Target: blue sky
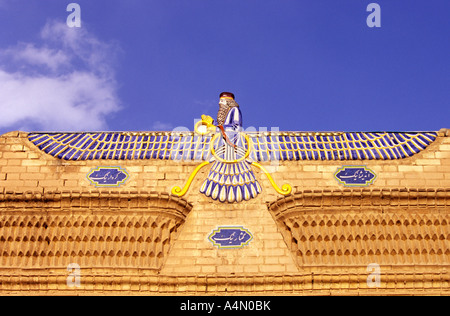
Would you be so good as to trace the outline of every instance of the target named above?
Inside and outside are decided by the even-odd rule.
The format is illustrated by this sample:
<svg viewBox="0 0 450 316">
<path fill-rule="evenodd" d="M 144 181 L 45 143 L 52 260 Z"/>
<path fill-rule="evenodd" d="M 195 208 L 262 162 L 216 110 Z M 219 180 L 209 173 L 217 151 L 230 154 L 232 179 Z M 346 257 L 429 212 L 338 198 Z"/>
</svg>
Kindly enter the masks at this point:
<svg viewBox="0 0 450 316">
<path fill-rule="evenodd" d="M 433 131 L 450 126 L 450 0 L 348 0 L 109 0 L 0 0 L 0 133 L 16 130 L 33 131 L 140 131 L 193 129 L 194 120 L 205 114 L 215 117 L 218 109 L 218 97 L 221 91 L 233 91 L 243 114 L 244 128 L 253 127 L 291 131 Z M 73 1 L 81 6 L 81 28 L 68 28 L 66 7 Z M 381 28 L 368 28 L 366 21 L 369 14 L 366 9 L 371 2 L 379 3 L 381 10 Z"/>
</svg>

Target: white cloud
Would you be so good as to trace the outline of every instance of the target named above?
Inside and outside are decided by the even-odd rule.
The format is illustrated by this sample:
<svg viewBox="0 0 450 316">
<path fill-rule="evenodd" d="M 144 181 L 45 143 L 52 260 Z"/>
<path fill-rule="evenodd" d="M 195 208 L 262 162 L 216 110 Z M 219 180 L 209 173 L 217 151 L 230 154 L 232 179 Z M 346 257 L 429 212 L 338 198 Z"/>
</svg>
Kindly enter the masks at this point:
<svg viewBox="0 0 450 316">
<path fill-rule="evenodd" d="M 30 66 L 45 66 L 53 71 L 57 71 L 62 65 L 67 64 L 70 60 L 69 56 L 61 50 L 57 50 L 46 47 L 36 48 L 34 44 L 28 43 L 19 43 L 16 47 L 3 50 L 1 54 L 3 58 L 9 58 L 16 63 L 24 61 Z"/>
<path fill-rule="evenodd" d="M 66 76 L 60 76 L 55 78 L 42 76 L 34 77 L 18 74 L 10 74 L 0 70 L 0 102 L 2 110 L 0 121 L 0 126 L 12 126 L 17 123 L 31 125 L 35 125 L 45 130 L 59 130 L 63 131 L 76 130 L 93 130 L 107 128 L 104 116 L 118 109 L 117 101 L 115 97 L 114 88 L 105 80 L 89 73 L 83 72 L 74 72 Z"/>
<path fill-rule="evenodd" d="M 20 43 L 15 46 L 0 50 L 0 110 L 2 114 L 0 118 L 0 128 L 6 128 L 13 129 L 19 126 L 30 129 L 52 131 L 99 130 L 107 128 L 106 119 L 107 115 L 120 110 L 119 100 L 116 93 L 116 86 L 114 70 L 112 62 L 118 50 L 117 45 L 101 42 L 83 28 L 70 28 L 63 23 L 50 22 L 45 25 L 40 34 L 42 41 L 39 45 L 35 43 Z"/>
</svg>

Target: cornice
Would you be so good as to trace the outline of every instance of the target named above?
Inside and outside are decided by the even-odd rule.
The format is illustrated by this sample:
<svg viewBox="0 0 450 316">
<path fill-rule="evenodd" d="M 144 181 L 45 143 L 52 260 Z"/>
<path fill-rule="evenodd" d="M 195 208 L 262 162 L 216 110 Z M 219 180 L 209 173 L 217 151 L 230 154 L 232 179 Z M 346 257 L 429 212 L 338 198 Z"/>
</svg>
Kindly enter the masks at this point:
<svg viewBox="0 0 450 316">
<path fill-rule="evenodd" d="M 193 206 L 184 199 L 179 197 L 154 191 L 90 191 L 86 192 L 74 191 L 55 191 L 49 192 L 31 191 L 21 192 L 5 191 L 0 194 L 0 209 L 34 209 L 37 207 L 47 209 L 69 209 L 73 211 L 84 208 L 88 209 L 105 210 L 127 210 L 166 211 L 185 219 Z"/>
<path fill-rule="evenodd" d="M 350 207 L 354 208 L 371 207 L 375 208 L 384 207 L 401 207 L 405 208 L 412 207 L 416 208 L 419 207 L 440 207 L 444 208 L 450 206 L 450 188 L 426 189 L 387 188 L 377 189 L 364 189 L 355 189 L 333 190 L 329 189 L 317 190 L 309 190 L 299 191 L 286 197 L 281 198 L 274 202 L 268 202 L 267 205 L 269 209 L 276 218 L 287 212 L 301 208 L 312 210 L 316 208 L 346 208 Z"/>
</svg>

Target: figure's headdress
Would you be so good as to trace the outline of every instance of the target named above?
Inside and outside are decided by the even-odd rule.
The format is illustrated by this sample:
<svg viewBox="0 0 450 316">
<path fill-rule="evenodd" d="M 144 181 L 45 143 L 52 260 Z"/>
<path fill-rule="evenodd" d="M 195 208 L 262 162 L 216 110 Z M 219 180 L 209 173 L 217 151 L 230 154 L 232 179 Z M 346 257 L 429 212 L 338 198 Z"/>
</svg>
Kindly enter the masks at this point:
<svg viewBox="0 0 450 316">
<path fill-rule="evenodd" d="M 222 92 L 220 95 L 220 99 L 222 99 L 222 98 L 235 100 L 235 97 L 233 93 L 229 92 Z"/>
</svg>

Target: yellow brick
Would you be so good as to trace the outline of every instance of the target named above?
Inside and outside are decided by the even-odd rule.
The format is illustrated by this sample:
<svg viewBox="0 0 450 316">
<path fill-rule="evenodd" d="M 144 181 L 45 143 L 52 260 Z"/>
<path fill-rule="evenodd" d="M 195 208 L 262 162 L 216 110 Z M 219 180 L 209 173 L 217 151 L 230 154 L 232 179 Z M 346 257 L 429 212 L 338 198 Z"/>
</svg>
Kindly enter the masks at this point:
<svg viewBox="0 0 450 316">
<path fill-rule="evenodd" d="M 6 159 L 26 159 L 27 157 L 27 153 L 23 152 L 4 152 L 3 154 L 3 158 Z"/>
<path fill-rule="evenodd" d="M 256 273 L 260 272 L 259 270 L 259 266 L 257 265 L 247 265 L 243 267 L 243 272 L 246 273 Z"/>
<path fill-rule="evenodd" d="M 14 166 L 5 166 L 1 168 L 1 171 L 5 173 L 19 173 L 19 174 L 27 172 L 26 171 L 26 167 Z"/>
<path fill-rule="evenodd" d="M 303 180 L 298 180 L 298 185 L 306 187 L 315 187 L 317 183 L 317 180 L 309 180 L 301 179 Z M 264 182 L 264 186 L 261 187 L 263 187 L 270 188 L 271 186 L 270 182 Z M 276 183 L 280 183 L 280 181 L 276 181 Z"/>
<path fill-rule="evenodd" d="M 430 151 L 427 151 L 423 153 L 422 158 L 427 159 L 435 159 L 436 157 L 435 158 L 435 153 Z"/>
<path fill-rule="evenodd" d="M 65 165 L 64 167 L 63 165 L 63 168 L 62 172 L 65 173 L 78 173 L 80 172 L 80 168 L 79 166 L 69 165 Z"/>
<path fill-rule="evenodd" d="M 444 172 L 445 172 L 449 173 L 450 171 L 450 165 L 443 165 L 439 166 L 439 171 Z"/>
<path fill-rule="evenodd" d="M 46 175 L 47 174 L 41 173 L 21 173 L 20 175 L 20 179 L 25 180 L 41 180 L 45 179 Z"/>
<path fill-rule="evenodd" d="M 311 171 L 315 171 L 313 172 L 317 171 L 317 167 L 314 165 L 307 165 L 303 166 L 303 171 L 307 172 Z"/>
<path fill-rule="evenodd" d="M 324 165 L 318 165 L 317 167 L 317 171 L 327 173 L 333 173 L 337 171 L 337 169 L 341 166 L 331 165 L 332 166 Z"/>
<path fill-rule="evenodd" d="M 40 159 L 41 157 L 41 155 L 37 153 L 32 152 L 28 152 L 28 154 L 27 158 L 30 159 Z"/>
<path fill-rule="evenodd" d="M 77 180 L 81 178 L 83 178 L 83 179 L 87 176 L 79 173 L 68 173 L 64 172 L 60 174 L 60 178 L 66 180 Z"/>
<path fill-rule="evenodd" d="M 190 266 L 178 266 L 174 268 L 172 268 L 173 272 L 174 273 L 178 273 L 182 274 L 186 273 L 187 274 L 196 273 L 200 273 L 202 267 L 200 266 L 188 265 Z"/>
<path fill-rule="evenodd" d="M 10 150 L 14 152 L 24 152 L 25 150 L 23 145 L 15 144 L 10 146 Z"/>
<path fill-rule="evenodd" d="M 63 185 L 63 180 L 39 180 L 39 186 L 46 187 L 62 187 Z"/>
<path fill-rule="evenodd" d="M 398 171 L 401 172 L 423 172 L 423 166 L 409 166 L 399 165 L 398 167 Z"/>
<path fill-rule="evenodd" d="M 389 186 L 399 186 L 400 184 L 400 180 L 398 179 L 387 179 L 386 181 L 386 185 Z"/>
<path fill-rule="evenodd" d="M 74 180 L 64 180 L 64 186 L 69 187 L 77 187 L 78 185 L 78 181 Z"/>
<path fill-rule="evenodd" d="M 38 181 L 36 180 L 25 180 L 23 185 L 25 186 L 23 187 L 37 187 L 38 185 Z"/>
<path fill-rule="evenodd" d="M 29 166 L 31 167 L 26 167 L 27 173 L 36 173 L 40 172 L 40 168 L 36 166 Z"/>
<path fill-rule="evenodd" d="M 277 264 L 278 265 L 260 265 L 259 269 L 260 269 L 261 272 L 266 273 L 280 273 L 285 272 L 285 267 Z"/>
<path fill-rule="evenodd" d="M 144 166 L 143 168 L 143 172 L 146 173 L 158 172 L 156 171 L 158 170 L 157 166 Z"/>
<path fill-rule="evenodd" d="M 131 174 L 132 173 L 141 173 L 143 169 L 143 167 L 141 166 L 127 166 L 126 168 L 127 172 Z"/>
<path fill-rule="evenodd" d="M 44 160 L 31 160 L 27 159 L 22 161 L 22 166 L 41 166 L 46 164 L 46 161 Z"/>
<path fill-rule="evenodd" d="M 9 174 L 5 174 L 5 178 L 8 180 L 19 180 L 20 178 L 20 174 L 18 173 L 7 173 Z"/>
<path fill-rule="evenodd" d="M 182 166 L 161 166 L 158 168 L 158 172 L 162 173 L 169 172 L 173 172 L 178 173 L 182 172 Z"/>
<path fill-rule="evenodd" d="M 204 257 L 203 256 L 195 258 L 195 264 L 200 265 L 216 265 L 219 261 L 220 263 L 220 259 L 215 257 Z"/>
<path fill-rule="evenodd" d="M 270 248 L 277 248 L 278 246 L 278 241 L 273 239 L 271 240 L 264 240 L 264 247 L 265 249 Z"/>
<path fill-rule="evenodd" d="M 265 258 L 264 259 L 264 264 L 269 265 L 278 265 L 279 263 L 278 257 L 267 257 Z"/>
<path fill-rule="evenodd" d="M 39 171 L 43 173 L 53 173 L 57 171 L 58 170 L 54 167 L 48 166 L 39 166 Z"/>
<path fill-rule="evenodd" d="M 230 265 L 219 265 L 221 266 L 217 266 L 217 273 L 224 273 L 228 274 L 235 273 L 243 272 L 243 268 L 242 266 Z"/>
<path fill-rule="evenodd" d="M 216 266 L 201 266 L 201 273 L 215 273 L 217 269 L 216 270 Z"/>
<path fill-rule="evenodd" d="M 435 154 L 436 158 L 440 159 L 443 158 L 450 158 L 450 151 L 445 151 L 447 152 L 436 152 Z"/>
<path fill-rule="evenodd" d="M 425 183 L 422 180 L 421 185 L 423 188 L 424 184 L 427 186 L 434 187 L 440 187 L 442 182 L 442 181 L 446 181 L 444 180 L 427 179 L 429 178 L 425 179 Z"/>
<path fill-rule="evenodd" d="M 23 187 L 24 181 L 20 180 L 10 180 L 12 181 L 6 180 L 1 180 L 0 183 L 0 187 Z"/>
<path fill-rule="evenodd" d="M 170 172 L 172 173 L 166 173 L 165 175 L 165 179 L 170 180 L 178 180 L 186 178 L 181 174 L 181 175 L 178 173 L 174 173 Z"/>
<path fill-rule="evenodd" d="M 385 165 L 387 166 L 383 166 L 383 171 L 386 172 L 397 172 L 398 170 L 398 166 L 394 165 Z"/>
<path fill-rule="evenodd" d="M 436 159 L 418 159 L 414 162 L 418 165 L 439 165 L 441 164 L 440 160 Z"/>
<path fill-rule="evenodd" d="M 312 172 L 306 173 L 307 172 L 302 173 L 298 172 L 294 172 L 290 171 L 292 172 L 283 175 L 284 177 L 284 179 L 295 178 L 293 179 L 299 178 L 297 179 L 323 179 L 324 175 L 323 173 L 316 172 Z M 325 175 L 326 178 L 328 174 L 325 174 Z M 290 177 L 287 176 L 290 175 Z"/>
<path fill-rule="evenodd" d="M 433 173 L 429 172 L 431 173 L 424 173 L 424 177 L 427 179 L 444 179 L 444 174 L 442 173 Z"/>
<path fill-rule="evenodd" d="M 10 166 L 20 166 L 22 162 L 22 160 L 18 159 L 8 159 L 7 161 L 7 165 Z"/>
</svg>

